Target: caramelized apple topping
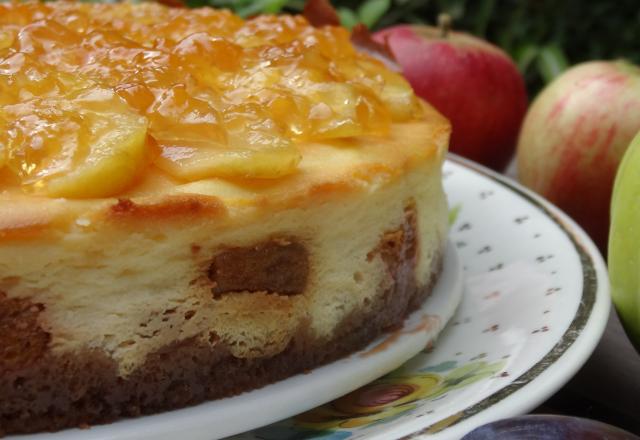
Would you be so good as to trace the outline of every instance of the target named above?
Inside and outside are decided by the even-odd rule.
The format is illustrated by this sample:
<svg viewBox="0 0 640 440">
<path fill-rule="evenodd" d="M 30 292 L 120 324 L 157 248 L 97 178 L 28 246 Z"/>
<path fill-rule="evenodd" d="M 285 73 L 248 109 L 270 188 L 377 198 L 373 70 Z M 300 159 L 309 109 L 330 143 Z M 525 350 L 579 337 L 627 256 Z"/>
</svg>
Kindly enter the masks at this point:
<svg viewBox="0 0 640 440">
<path fill-rule="evenodd" d="M 334 26 L 312 27 L 303 16 L 261 16 L 245 21 L 226 10 L 172 8 L 154 3 L 99 4 L 67 2 L 16 2 L 0 4 L 0 173 L 4 181 L 16 181 L 26 189 L 53 197 L 87 198 L 117 195 L 135 183 L 150 165 L 180 180 L 189 181 L 213 177 L 274 179 L 295 172 L 308 141 L 368 135 L 386 135 L 392 123 L 420 117 L 420 106 L 407 81 L 368 54 L 355 50 L 347 30 Z"/>
</svg>

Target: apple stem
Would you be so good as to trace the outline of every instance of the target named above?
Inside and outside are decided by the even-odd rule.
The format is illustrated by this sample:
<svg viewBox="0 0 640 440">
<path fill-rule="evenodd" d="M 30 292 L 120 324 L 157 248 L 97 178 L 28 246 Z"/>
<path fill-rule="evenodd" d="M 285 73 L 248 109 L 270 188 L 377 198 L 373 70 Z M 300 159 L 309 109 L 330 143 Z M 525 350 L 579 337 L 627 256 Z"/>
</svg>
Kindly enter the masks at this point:
<svg viewBox="0 0 640 440">
<path fill-rule="evenodd" d="M 447 38 L 452 26 L 452 19 L 450 15 L 446 13 L 440 13 L 437 19 L 438 27 L 440 31 L 440 38 Z"/>
</svg>

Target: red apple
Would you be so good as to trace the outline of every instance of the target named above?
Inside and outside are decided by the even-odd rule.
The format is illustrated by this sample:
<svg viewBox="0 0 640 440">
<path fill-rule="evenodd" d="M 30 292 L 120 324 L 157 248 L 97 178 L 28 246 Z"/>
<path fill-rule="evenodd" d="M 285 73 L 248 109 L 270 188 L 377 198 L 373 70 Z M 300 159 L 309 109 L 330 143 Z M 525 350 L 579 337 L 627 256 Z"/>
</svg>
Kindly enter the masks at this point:
<svg viewBox="0 0 640 440">
<path fill-rule="evenodd" d="M 640 129 L 640 69 L 628 63 L 620 61 L 615 62 L 595 61 L 578 65 L 565 72 L 542 91 L 531 106 L 523 124 L 517 151 L 518 172 L 520 181 L 557 205 L 570 215 L 587 231 L 602 250 L 606 248 L 609 220 L 609 209 L 614 177 L 620 161 L 631 140 Z"/>
<path fill-rule="evenodd" d="M 527 101 L 526 91 L 523 79 L 514 63 L 503 51 L 485 41 L 465 33 L 447 31 L 445 22 L 444 27 L 438 28 L 416 25 L 399 25 L 384 29 L 374 34 L 374 40 L 387 44 L 400 65 L 404 75 L 414 88 L 415 93 L 429 102 L 450 120 L 453 128 L 450 150 L 497 170 L 503 169 L 512 156 L 522 119 L 526 111 Z"/>
</svg>

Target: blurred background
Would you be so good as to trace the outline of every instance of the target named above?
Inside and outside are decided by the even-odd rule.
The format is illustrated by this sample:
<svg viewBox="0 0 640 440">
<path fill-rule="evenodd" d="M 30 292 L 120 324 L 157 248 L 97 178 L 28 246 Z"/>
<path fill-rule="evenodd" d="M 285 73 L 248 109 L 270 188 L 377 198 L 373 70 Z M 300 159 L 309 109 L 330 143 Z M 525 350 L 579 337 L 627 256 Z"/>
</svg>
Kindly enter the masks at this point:
<svg viewBox="0 0 640 440">
<path fill-rule="evenodd" d="M 640 4 L 635 0 L 524 0 L 332 0 L 332 4 L 338 9 L 343 25 L 351 27 L 360 21 L 374 30 L 401 22 L 434 24 L 439 13 L 446 12 L 452 16 L 455 29 L 469 32 L 489 40 L 506 50 L 514 59 L 525 78 L 531 98 L 547 83 L 570 65 L 587 60 L 625 58 L 636 64 L 640 63 Z M 260 13 L 294 12 L 302 10 L 305 0 L 187 0 L 190 6 L 210 5 L 229 8 L 246 17 Z"/>
</svg>

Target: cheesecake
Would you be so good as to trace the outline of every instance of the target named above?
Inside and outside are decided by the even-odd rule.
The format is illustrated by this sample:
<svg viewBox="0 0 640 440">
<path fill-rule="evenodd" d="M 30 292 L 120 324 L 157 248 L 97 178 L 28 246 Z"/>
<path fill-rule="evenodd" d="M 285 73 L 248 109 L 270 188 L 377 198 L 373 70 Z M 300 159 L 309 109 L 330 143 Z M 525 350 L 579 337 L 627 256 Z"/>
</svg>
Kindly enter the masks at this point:
<svg viewBox="0 0 640 440">
<path fill-rule="evenodd" d="M 303 15 L 259 16 L 245 20 L 226 10 L 173 8 L 152 3 L 9 2 L 0 4 L 0 432 L 6 434 L 45 431 L 96 424 L 178 408 L 245 392 L 317 367 L 361 349 L 382 333 L 397 326 L 427 298 L 440 273 L 447 232 L 447 205 L 442 185 L 441 171 L 451 126 L 436 110 L 416 97 L 404 79 L 368 51 L 359 50 L 347 30 L 330 24 L 313 26 Z"/>
</svg>

